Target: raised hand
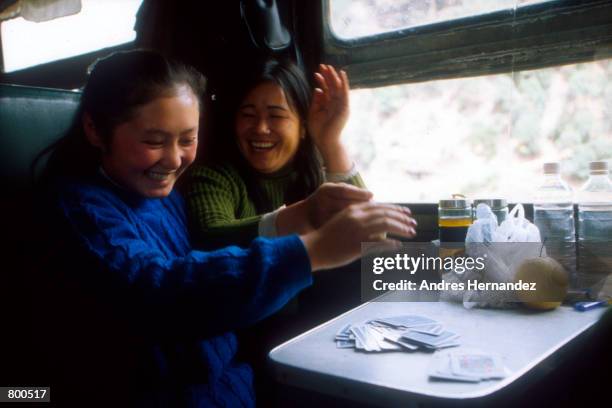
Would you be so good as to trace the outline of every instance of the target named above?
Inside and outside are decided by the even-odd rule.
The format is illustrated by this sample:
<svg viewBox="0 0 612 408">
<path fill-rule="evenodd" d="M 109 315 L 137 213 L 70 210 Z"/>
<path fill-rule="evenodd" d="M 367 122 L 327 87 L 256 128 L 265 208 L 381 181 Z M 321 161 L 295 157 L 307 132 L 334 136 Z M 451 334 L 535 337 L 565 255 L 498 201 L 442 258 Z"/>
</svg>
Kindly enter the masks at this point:
<svg viewBox="0 0 612 408">
<path fill-rule="evenodd" d="M 349 171 L 352 165 L 340 141 L 342 131 L 348 119 L 350 110 L 349 103 L 349 81 L 345 71 L 337 72 L 332 66 L 321 64 L 319 68 L 319 72 L 315 73 L 315 79 L 317 86 L 314 91 L 308 119 L 308 130 L 315 144 L 321 153 L 328 171 L 339 172 Z"/>
<path fill-rule="evenodd" d="M 301 237 L 308 252 L 313 270 L 333 268 L 346 264 L 358 258 L 361 253 L 361 242 L 379 242 L 378 248 L 399 248 L 399 241 L 386 238 L 386 233 L 391 233 L 400 237 L 411 238 L 416 235 L 416 222 L 411 216 L 410 210 L 404 207 L 387 204 L 369 202 L 352 205 L 340 212 L 319 229 Z"/>
</svg>

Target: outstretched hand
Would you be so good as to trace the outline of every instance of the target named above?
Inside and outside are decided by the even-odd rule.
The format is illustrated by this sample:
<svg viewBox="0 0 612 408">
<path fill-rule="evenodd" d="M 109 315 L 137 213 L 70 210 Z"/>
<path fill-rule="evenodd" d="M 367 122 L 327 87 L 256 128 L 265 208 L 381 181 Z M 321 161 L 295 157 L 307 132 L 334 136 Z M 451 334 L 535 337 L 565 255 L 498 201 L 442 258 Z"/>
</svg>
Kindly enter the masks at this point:
<svg viewBox="0 0 612 408">
<path fill-rule="evenodd" d="M 324 183 L 311 195 L 305 201 L 307 212 L 307 218 L 309 223 L 313 229 L 318 229 L 336 214 L 346 208 L 350 205 L 368 201 L 372 199 L 372 193 L 368 190 L 344 183 Z"/>
<path fill-rule="evenodd" d="M 279 236 L 287 235 L 292 233 L 305 234 L 318 228 L 328 221 L 336 214 L 347 207 L 352 204 L 369 201 L 372 197 L 372 193 L 364 189 L 344 183 L 324 183 L 313 193 L 307 198 L 280 210 L 277 215 L 276 222 L 276 229 Z"/>
<path fill-rule="evenodd" d="M 346 72 L 342 70 L 338 73 L 332 66 L 321 64 L 319 67 L 319 72 L 315 73 L 315 78 L 317 85 L 314 92 L 308 119 L 308 128 L 315 144 L 320 151 L 333 149 L 337 149 L 342 131 L 349 117 L 349 82 Z"/>
<path fill-rule="evenodd" d="M 416 235 L 416 222 L 411 216 L 409 208 L 393 205 L 368 202 L 350 206 L 336 215 L 327 223 L 317 230 L 302 236 L 303 241 L 308 252 L 313 270 L 326 269 L 341 266 L 358 258 L 361 253 L 361 242 L 379 242 L 377 247 L 391 249 L 399 247 L 400 241 L 386 238 L 386 233 L 390 233 L 400 237 L 411 238 Z"/>
</svg>

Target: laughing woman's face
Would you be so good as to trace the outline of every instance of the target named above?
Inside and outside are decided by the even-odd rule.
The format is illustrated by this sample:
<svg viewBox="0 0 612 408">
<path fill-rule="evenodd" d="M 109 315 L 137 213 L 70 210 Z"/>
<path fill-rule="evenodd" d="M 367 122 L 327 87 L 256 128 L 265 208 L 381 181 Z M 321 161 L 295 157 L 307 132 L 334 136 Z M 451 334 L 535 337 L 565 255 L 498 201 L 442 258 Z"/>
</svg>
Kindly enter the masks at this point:
<svg viewBox="0 0 612 408">
<path fill-rule="evenodd" d="M 246 96 L 239 107 L 235 120 L 235 130 L 238 146 L 242 154 L 254 169 L 261 173 L 272 173 L 282 168 L 292 161 L 296 154 L 301 139 L 305 132 L 298 115 L 289 104 L 282 88 L 273 82 L 264 82 L 252 89 Z"/>
<path fill-rule="evenodd" d="M 170 194 L 176 181 L 184 171 L 194 160 L 196 155 L 199 118 L 199 105 L 196 97 L 188 87 L 183 86 L 178 88 L 173 96 L 159 97 L 138 109 L 130 120 L 120 124 L 114 129 L 109 146 L 104 146 L 92 128 L 88 132 L 90 143 L 103 149 L 102 168 L 118 184 L 145 197 L 156 198 L 164 197 Z"/>
</svg>

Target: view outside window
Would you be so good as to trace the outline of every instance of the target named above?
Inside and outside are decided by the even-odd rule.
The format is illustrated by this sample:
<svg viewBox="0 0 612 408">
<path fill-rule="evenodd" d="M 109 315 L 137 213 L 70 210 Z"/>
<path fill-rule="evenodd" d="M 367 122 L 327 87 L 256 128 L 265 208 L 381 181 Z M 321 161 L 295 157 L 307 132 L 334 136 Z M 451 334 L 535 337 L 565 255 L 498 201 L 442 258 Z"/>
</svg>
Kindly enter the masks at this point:
<svg viewBox="0 0 612 408">
<path fill-rule="evenodd" d="M 503 197 L 513 201 L 530 202 L 541 177 L 543 162 L 561 161 L 563 178 L 574 188 L 578 188 L 588 176 L 588 161 L 612 159 L 612 62 L 608 59 L 580 64 L 486 76 L 425 82 L 351 91 L 351 114 L 344 137 L 368 186 L 380 201 L 411 202 L 435 202 L 456 193 L 471 197 Z M 346 38 L 357 37 L 507 9 L 554 0 L 330 0 L 331 25 L 336 35 Z"/>
<path fill-rule="evenodd" d="M 561 161 L 563 178 L 576 189 L 588 176 L 588 161 L 612 158 L 612 59 L 588 63 L 506 74 L 436 81 L 351 91 L 351 116 L 343 136 L 368 186 L 380 201 L 411 202 L 435 202 L 454 193 L 462 193 L 469 197 L 504 197 L 514 201 L 531 201 L 533 190 L 540 180 L 542 163 L 549 161 Z"/>
<path fill-rule="evenodd" d="M 555 0 L 330 0 L 330 13 L 332 29 L 339 38 L 351 38 L 367 36 L 400 29 L 414 27 L 502 10 L 511 10 L 517 7 Z"/>
<path fill-rule="evenodd" d="M 81 12 L 77 14 L 39 23 L 28 21 L 20 17 L 3 22 L 0 26 L 1 32 L 5 73 L 60 59 L 66 58 L 133 41 L 136 35 L 134 29 L 136 13 L 143 0 L 82 0 L 82 7 Z"/>
</svg>

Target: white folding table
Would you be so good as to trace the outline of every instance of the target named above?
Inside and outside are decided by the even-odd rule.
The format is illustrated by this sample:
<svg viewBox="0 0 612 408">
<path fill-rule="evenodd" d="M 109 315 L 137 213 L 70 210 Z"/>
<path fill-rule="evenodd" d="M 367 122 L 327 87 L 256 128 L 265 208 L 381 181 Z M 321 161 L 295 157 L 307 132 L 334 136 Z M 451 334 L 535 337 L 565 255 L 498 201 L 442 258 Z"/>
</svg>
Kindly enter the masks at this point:
<svg viewBox="0 0 612 408">
<path fill-rule="evenodd" d="M 483 402 L 524 379 L 546 365 L 549 370 L 565 346 L 577 340 L 597 321 L 605 309 L 597 309 L 586 312 L 579 312 L 570 307 L 563 306 L 551 311 L 535 312 L 523 309 L 466 309 L 461 304 L 441 302 L 395 302 L 393 294 L 387 294 L 375 301 L 364 304 L 273 349 L 269 355 L 276 379 L 279 383 L 347 400 L 381 406 L 406 406 L 436 402 Z M 479 383 L 465 383 L 429 380 L 427 372 L 433 354 L 425 352 L 398 352 L 368 353 L 336 348 L 334 336 L 345 324 L 362 322 L 378 317 L 404 315 L 408 314 L 422 315 L 442 322 L 448 329 L 461 335 L 461 346 L 499 353 L 510 373 L 505 379 L 484 381 Z"/>
</svg>

